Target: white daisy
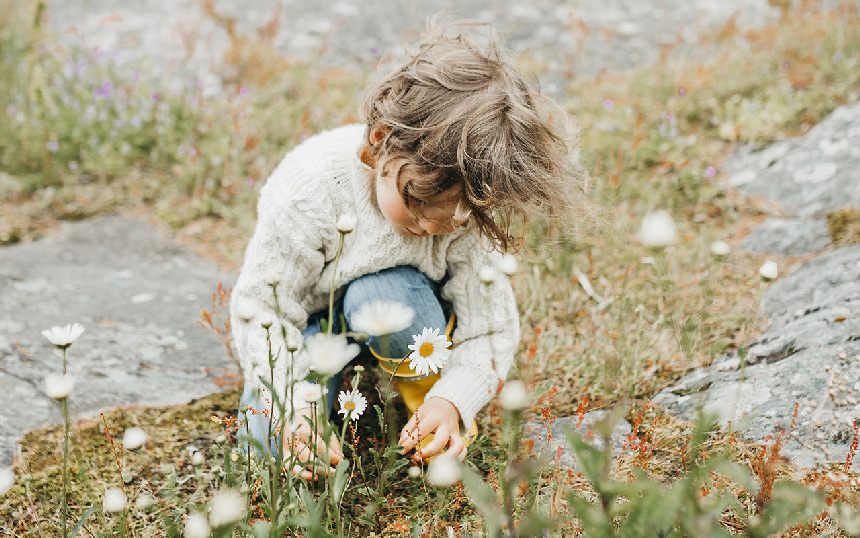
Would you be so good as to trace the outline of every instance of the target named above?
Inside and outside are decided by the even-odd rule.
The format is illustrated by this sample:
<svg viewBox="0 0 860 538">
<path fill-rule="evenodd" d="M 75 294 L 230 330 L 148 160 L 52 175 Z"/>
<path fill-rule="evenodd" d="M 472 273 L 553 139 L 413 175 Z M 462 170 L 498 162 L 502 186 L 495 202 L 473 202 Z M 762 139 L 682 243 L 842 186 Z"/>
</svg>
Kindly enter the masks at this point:
<svg viewBox="0 0 860 538">
<path fill-rule="evenodd" d="M 296 384 L 294 388 L 294 395 L 308 403 L 312 403 L 320 400 L 328 391 L 328 389 L 319 383 L 314 383 L 306 381 L 303 381 Z"/>
<path fill-rule="evenodd" d="M 727 242 L 721 240 L 717 240 L 711 244 L 711 252 L 715 257 L 722 258 L 727 256 L 730 254 L 731 248 Z"/>
<path fill-rule="evenodd" d="M 372 336 L 378 336 L 396 333 L 411 327 L 414 316 L 414 310 L 410 307 L 394 301 L 372 301 L 361 305 L 351 317 L 350 324 L 354 330 L 366 333 Z"/>
<path fill-rule="evenodd" d="M 205 457 L 201 452 L 197 451 L 192 454 L 191 460 L 191 464 L 196 467 L 205 464 Z"/>
<path fill-rule="evenodd" d="M 105 513 L 114 513 L 123 511 L 126 507 L 127 503 L 127 498 L 123 491 L 117 487 L 110 487 L 105 493 L 103 501 L 103 509 Z"/>
<path fill-rule="evenodd" d="M 497 272 L 495 268 L 489 265 L 485 265 L 480 268 L 479 273 L 479 278 L 482 283 L 488 285 L 492 285 L 495 281 L 497 276 Z"/>
<path fill-rule="evenodd" d="M 414 344 L 406 346 L 413 351 L 407 356 L 410 360 L 410 366 L 414 371 L 420 375 L 426 374 L 432 371 L 435 375 L 449 357 L 451 353 L 450 347 L 451 343 L 444 334 L 440 335 L 438 329 L 431 329 L 425 327 L 420 335 L 413 335 Z"/>
<path fill-rule="evenodd" d="M 209 503 L 209 522 L 213 528 L 217 529 L 241 521 L 245 515 L 245 497 L 237 491 L 233 490 L 223 490 L 213 496 Z"/>
<path fill-rule="evenodd" d="M 350 418 L 356 422 L 367 407 L 367 399 L 356 389 L 349 391 L 341 391 L 338 396 L 338 402 L 340 407 L 339 414 L 343 414 L 345 418 Z"/>
<path fill-rule="evenodd" d="M 123 445 L 125 449 L 131 450 L 141 447 L 146 441 L 148 436 L 142 428 L 138 427 L 133 427 L 125 430 L 123 437 Z"/>
<path fill-rule="evenodd" d="M 675 242 L 676 238 L 676 228 L 671 216 L 664 210 L 660 210 L 655 212 L 647 214 L 642 220 L 638 236 L 639 241 L 644 245 L 648 247 L 665 247 Z"/>
<path fill-rule="evenodd" d="M 84 332 L 85 328 L 80 323 L 74 323 L 62 327 L 58 326 L 42 331 L 42 335 L 47 339 L 55 346 L 62 349 L 68 348 Z"/>
<path fill-rule="evenodd" d="M 67 398 L 74 388 L 76 380 L 75 377 L 67 374 L 49 374 L 45 380 L 46 393 L 48 397 L 58 400 Z"/>
<path fill-rule="evenodd" d="M 515 256 L 511 254 L 504 254 L 502 257 L 499 268 L 505 275 L 510 276 L 514 275 L 518 269 L 518 264 L 517 260 Z"/>
<path fill-rule="evenodd" d="M 305 340 L 305 348 L 309 357 L 311 370 L 324 375 L 333 375 L 341 371 L 360 351 L 358 344 L 348 343 L 346 337 L 341 335 L 322 333 L 318 333 Z"/>
</svg>

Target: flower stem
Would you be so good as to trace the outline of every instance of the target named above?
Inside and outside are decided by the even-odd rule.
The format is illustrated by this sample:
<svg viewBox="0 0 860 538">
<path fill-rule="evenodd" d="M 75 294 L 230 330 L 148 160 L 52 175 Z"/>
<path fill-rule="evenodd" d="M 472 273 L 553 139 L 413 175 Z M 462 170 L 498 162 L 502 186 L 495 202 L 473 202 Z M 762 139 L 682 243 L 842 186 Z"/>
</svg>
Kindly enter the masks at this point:
<svg viewBox="0 0 860 538">
<path fill-rule="evenodd" d="M 63 455 L 62 476 L 63 476 L 62 495 L 62 512 L 61 516 L 63 528 L 63 537 L 67 537 L 67 525 L 68 503 L 67 495 L 68 483 L 69 432 L 69 418 L 67 400 L 68 399 L 64 398 L 60 400 L 61 411 L 63 416 L 64 422 Z"/>
<path fill-rule="evenodd" d="M 332 335 L 333 329 L 334 294 L 337 274 L 337 269 L 340 256 L 341 255 L 344 243 L 345 233 L 340 232 L 338 247 L 333 264 L 332 280 L 331 280 L 329 296 L 328 321 L 327 333 Z"/>
</svg>

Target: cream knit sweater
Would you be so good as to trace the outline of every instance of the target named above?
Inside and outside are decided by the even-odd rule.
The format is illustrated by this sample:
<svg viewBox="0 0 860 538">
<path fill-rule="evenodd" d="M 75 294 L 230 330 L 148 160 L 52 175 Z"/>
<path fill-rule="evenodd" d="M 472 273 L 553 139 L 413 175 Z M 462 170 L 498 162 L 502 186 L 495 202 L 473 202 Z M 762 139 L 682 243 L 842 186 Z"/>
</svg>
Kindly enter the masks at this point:
<svg viewBox="0 0 860 538">
<path fill-rule="evenodd" d="M 492 397 L 511 366 L 519 338 L 518 316 L 511 285 L 501 274 L 488 294 L 477 275 L 483 264 L 498 265 L 500 253 L 488 251 L 474 226 L 467 226 L 447 235 L 408 238 L 397 233 L 371 201 L 371 171 L 358 157 L 365 126 L 353 125 L 332 130 L 308 139 L 285 156 L 261 190 L 258 205 L 258 221 L 245 255 L 243 267 L 231 298 L 231 318 L 234 340 L 248 387 L 263 388 L 260 379 L 270 380 L 266 332 L 259 322 L 265 317 L 274 318 L 272 348 L 278 355 L 274 373 L 274 387 L 282 399 L 290 371 L 293 380 L 303 380 L 309 371 L 308 359 L 301 345 L 301 335 L 309 315 L 327 308 L 329 289 L 333 276 L 339 298 L 347 284 L 358 277 L 402 264 L 414 266 L 437 283 L 447 276 L 440 295 L 452 303 L 457 320 L 453 339 L 453 352 L 427 397 L 442 397 L 453 403 L 467 426 Z M 357 215 L 356 229 L 346 237 L 336 276 L 332 272 L 339 236 L 335 222 L 344 213 Z M 279 327 L 285 327 L 288 342 L 299 347 L 291 360 Z M 275 282 L 281 317 L 277 319 L 273 292 L 267 282 Z M 291 408 L 297 409 L 308 404 L 295 398 Z M 255 316 L 247 321 L 248 312 Z"/>
</svg>

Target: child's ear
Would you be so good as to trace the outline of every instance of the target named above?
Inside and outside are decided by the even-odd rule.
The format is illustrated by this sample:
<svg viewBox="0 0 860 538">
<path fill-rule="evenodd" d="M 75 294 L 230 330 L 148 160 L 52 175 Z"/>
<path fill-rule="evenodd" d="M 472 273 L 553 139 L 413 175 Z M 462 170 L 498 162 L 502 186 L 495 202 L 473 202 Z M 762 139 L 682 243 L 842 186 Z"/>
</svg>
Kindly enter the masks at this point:
<svg viewBox="0 0 860 538">
<path fill-rule="evenodd" d="M 371 145 L 375 145 L 384 139 L 387 134 L 389 130 L 387 126 L 381 125 L 377 125 L 373 127 L 372 126 L 369 138 Z"/>
</svg>

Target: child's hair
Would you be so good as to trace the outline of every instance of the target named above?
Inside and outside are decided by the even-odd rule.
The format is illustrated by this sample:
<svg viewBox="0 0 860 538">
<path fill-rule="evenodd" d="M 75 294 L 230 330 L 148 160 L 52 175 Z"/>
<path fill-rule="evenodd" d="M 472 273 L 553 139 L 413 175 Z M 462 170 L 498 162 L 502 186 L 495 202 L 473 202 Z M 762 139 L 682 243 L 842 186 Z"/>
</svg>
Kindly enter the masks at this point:
<svg viewBox="0 0 860 538">
<path fill-rule="evenodd" d="M 553 221 L 557 222 L 570 215 L 583 193 L 576 181 L 575 167 L 568 162 L 567 123 L 563 111 L 556 119 L 544 113 L 541 106 L 545 100 L 524 78 L 500 49 L 494 27 L 490 24 L 466 21 L 439 25 L 434 17 L 428 23 L 428 32 L 411 58 L 368 88 L 362 109 L 370 162 L 379 163 L 392 158 L 406 158 L 404 169 L 414 170 L 413 180 L 401 181 L 402 173 L 398 178 L 398 187 L 408 210 L 418 216 L 422 206 L 414 200 L 431 198 L 452 188 L 463 189 L 463 203 L 483 235 L 496 241 L 503 250 L 521 245 L 525 230 L 523 225 L 518 241 L 511 236 L 512 224 L 519 222 L 525 224 L 536 205 Z M 481 49 L 464 31 L 482 26 L 487 32 L 487 44 Z M 371 133 L 381 128 L 385 134 L 381 141 L 371 145 Z"/>
</svg>

